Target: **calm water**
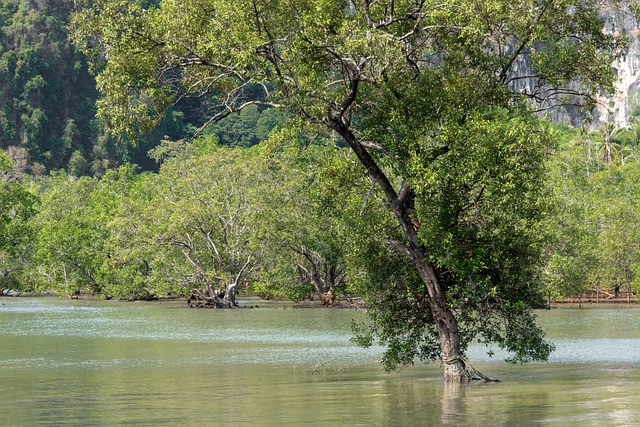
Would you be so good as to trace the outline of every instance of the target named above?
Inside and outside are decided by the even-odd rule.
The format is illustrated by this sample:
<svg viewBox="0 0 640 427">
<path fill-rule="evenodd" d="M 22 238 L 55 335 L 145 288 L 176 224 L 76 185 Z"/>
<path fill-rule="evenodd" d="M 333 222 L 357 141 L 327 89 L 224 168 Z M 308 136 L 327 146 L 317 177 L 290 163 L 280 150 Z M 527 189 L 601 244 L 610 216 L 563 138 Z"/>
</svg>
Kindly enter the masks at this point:
<svg viewBox="0 0 640 427">
<path fill-rule="evenodd" d="M 307 309 L 261 304 L 262 308 L 249 310 L 187 310 L 181 302 L 149 303 L 98 302 L 52 298 L 0 298 L 0 426 L 228 426 L 294 426 L 306 424 L 316 426 L 519 426 L 526 425 L 607 426 L 640 425 L 640 309 L 560 309 L 539 313 L 541 321 L 558 348 L 550 363 L 512 366 L 486 356 L 482 347 L 473 348 L 470 356 L 485 373 L 503 379 L 502 383 L 444 386 L 439 365 L 417 366 L 387 375 L 377 363 L 381 349 L 362 350 L 349 343 L 351 320 L 363 318 L 362 311 Z"/>
</svg>

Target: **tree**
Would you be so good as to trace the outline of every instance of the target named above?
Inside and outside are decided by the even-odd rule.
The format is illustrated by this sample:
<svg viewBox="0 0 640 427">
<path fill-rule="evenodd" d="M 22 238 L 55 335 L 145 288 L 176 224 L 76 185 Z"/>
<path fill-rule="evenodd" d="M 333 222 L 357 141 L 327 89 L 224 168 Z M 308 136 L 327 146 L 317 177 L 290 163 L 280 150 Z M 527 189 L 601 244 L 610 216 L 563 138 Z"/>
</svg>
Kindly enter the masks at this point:
<svg viewBox="0 0 640 427">
<path fill-rule="evenodd" d="M 74 152 L 88 159 L 91 154 L 92 141 L 97 134 L 93 124 L 97 94 L 94 79 L 89 75 L 86 59 L 69 41 L 66 28 L 73 5 L 69 2 L 51 1 L 1 0 L 0 5 L 0 88 L 2 95 L 0 102 L 0 148 L 19 147 L 27 151 L 32 162 L 45 166 L 50 169 L 63 167 Z"/>
<path fill-rule="evenodd" d="M 260 110 L 257 105 L 250 105 L 236 115 L 229 116 L 217 123 L 211 125 L 212 129 L 210 132 L 215 132 L 221 145 L 232 147 L 249 147 L 267 139 L 271 131 L 278 123 L 282 119 L 277 116 L 277 110 L 273 109 L 264 109 Z"/>
<path fill-rule="evenodd" d="M 140 221 L 132 224 L 130 216 L 138 205 L 149 206 L 151 181 L 147 175 L 139 175 L 137 167 L 130 165 L 122 165 L 117 169 L 107 171 L 100 179 L 85 177 L 77 178 L 60 171 L 48 177 L 35 180 L 34 185 L 40 192 L 43 206 L 28 224 L 35 230 L 34 255 L 27 266 L 32 272 L 31 277 L 37 288 L 50 290 L 69 295 L 85 290 L 106 298 L 146 299 L 153 298 L 157 294 L 170 292 L 175 289 L 160 280 L 160 286 L 150 279 L 150 262 L 161 256 L 154 257 L 156 249 L 137 236 L 134 229 Z"/>
<path fill-rule="evenodd" d="M 160 173 L 152 183 L 154 194 L 147 208 L 147 216 L 152 218 L 152 223 L 147 224 L 147 233 L 151 233 L 156 247 L 161 247 L 180 256 L 184 262 L 170 275 L 193 294 L 191 299 L 197 299 L 192 303 L 232 308 L 237 306 L 235 295 L 247 284 L 260 260 L 263 249 L 258 243 L 259 225 L 266 222 L 259 219 L 263 210 L 256 194 L 264 186 L 260 169 L 254 166 L 255 157 L 248 151 L 219 148 L 208 154 L 167 160 L 162 166 Z"/>
<path fill-rule="evenodd" d="M 144 214 L 150 211 L 149 206 L 153 199 L 153 183 L 156 175 L 148 173 L 138 175 L 130 173 L 132 168 L 128 168 L 121 174 L 108 173 L 112 185 L 105 185 L 100 199 L 109 198 L 117 202 L 109 219 L 105 218 L 109 234 L 103 249 L 108 255 L 99 267 L 98 274 L 101 279 L 103 291 L 105 298 L 120 298 L 132 300 L 141 299 L 153 299 L 160 295 L 166 295 L 179 290 L 178 284 L 172 281 L 174 268 L 166 263 L 167 257 L 162 248 L 154 244 L 153 238 L 146 233 L 146 224 L 154 219 Z"/>
<path fill-rule="evenodd" d="M 599 13 L 602 1 L 452 1 L 448 2 L 289 0 L 276 1 L 162 0 L 157 7 L 137 0 L 87 0 L 76 15 L 73 26 L 76 43 L 95 59 L 99 89 L 106 95 L 98 109 L 115 131 L 132 133 L 152 127 L 168 105 L 189 97 L 217 96 L 219 108 L 210 114 L 214 121 L 254 104 L 282 108 L 308 125 L 308 132 L 334 132 L 350 147 L 382 195 L 397 227 L 383 237 L 385 245 L 403 258 L 396 261 L 403 280 L 390 289 L 386 280 L 373 293 L 393 291 L 390 300 L 403 304 L 378 304 L 373 331 L 389 343 L 388 355 L 403 363 L 440 358 L 444 363 L 445 378 L 458 380 L 474 376 L 463 354 L 468 343 L 478 338 L 512 351 L 514 360 L 546 359 L 552 348 L 535 324 L 529 307 L 537 296 L 536 271 L 541 246 L 535 231 L 545 207 L 540 203 L 545 154 L 550 143 L 544 129 L 523 102 L 525 98 L 544 108 L 549 99 L 583 94 L 588 102 L 600 88 L 611 89 L 614 76 L 609 63 L 624 49 L 624 37 L 605 32 Z M 248 99 L 244 94 L 256 86 L 264 88 L 264 101 Z M 530 64 L 531 76 L 517 74 L 523 64 Z M 392 321 L 399 309 L 408 315 Z"/>
<path fill-rule="evenodd" d="M 637 206 L 639 170 L 638 164 L 632 156 L 615 155 L 607 161 L 599 155 L 593 158 L 592 137 L 597 138 L 595 132 L 570 132 L 564 132 L 564 141 L 551 162 L 551 186 L 556 205 L 546 220 L 549 238 L 546 251 L 547 255 L 543 276 L 551 294 L 561 297 L 581 295 L 590 290 L 605 293 L 614 298 L 619 298 L 622 290 L 626 290 L 629 301 L 635 287 L 640 241 L 638 229 Z M 632 133 L 633 128 L 617 132 L 628 141 L 632 135 L 623 136 L 626 132 Z M 622 149 L 614 152 L 617 144 L 611 137 L 611 153 L 622 153 Z M 613 127 L 607 126 L 604 130 L 612 134 Z M 630 148 L 636 145 L 622 143 Z"/>
<path fill-rule="evenodd" d="M 598 269 L 595 277 L 599 285 L 604 289 L 612 289 L 615 298 L 620 298 L 620 289 L 625 289 L 629 302 L 631 297 L 631 286 L 634 280 L 634 268 L 640 261 L 640 233 L 637 201 L 640 190 L 640 166 L 636 163 L 611 165 L 594 176 L 592 180 L 592 196 L 595 200 L 595 207 L 592 220 L 596 227 L 598 242 L 596 257 Z"/>
<path fill-rule="evenodd" d="M 542 277 L 547 289 L 547 297 L 555 299 L 583 294 L 588 288 L 595 264 L 594 255 L 596 238 L 591 227 L 591 205 L 585 195 L 589 193 L 589 178 L 593 175 L 592 168 L 593 159 L 591 133 L 584 128 L 578 130 L 557 125 L 552 128 L 559 146 L 549 162 L 549 184 L 553 207 L 545 218 L 547 239 L 545 250 L 545 264 Z"/>
<path fill-rule="evenodd" d="M 78 293 L 84 288 L 94 292 L 101 292 L 101 285 L 97 274 L 100 266 L 107 255 L 103 247 L 108 231 L 105 224 L 96 217 L 91 205 L 91 199 L 97 185 L 97 180 L 86 177 L 79 178 L 71 177 L 62 171 L 49 177 L 40 183 L 42 207 L 33 220 L 33 226 L 37 231 L 37 243 L 35 251 L 34 268 L 37 272 L 37 288 L 52 290 L 68 295 Z"/>
<path fill-rule="evenodd" d="M 278 183 L 261 192 L 261 203 L 270 210 L 269 225 L 265 227 L 267 244 L 265 257 L 270 260 L 261 273 L 261 280 L 264 294 L 299 299 L 315 294 L 324 306 L 332 306 L 338 298 L 345 297 L 349 291 L 349 282 L 346 271 L 350 247 L 349 218 L 358 217 L 366 188 L 366 176 L 355 162 L 352 154 L 329 140 L 317 141 L 303 140 L 297 145 L 290 142 L 294 137 L 289 128 L 275 135 L 261 147 L 261 161 L 269 176 L 268 182 Z"/>
<path fill-rule="evenodd" d="M 5 289 L 21 289 L 33 287 L 33 282 L 30 277 L 27 264 L 31 257 L 34 243 L 34 231 L 29 220 L 37 213 L 39 199 L 35 194 L 28 190 L 26 186 L 20 183 L 10 180 L 11 174 L 0 178 L 0 296 L 3 295 Z M 0 170 L 4 172 L 11 169 L 13 165 L 6 153 L 0 151 Z"/>
</svg>

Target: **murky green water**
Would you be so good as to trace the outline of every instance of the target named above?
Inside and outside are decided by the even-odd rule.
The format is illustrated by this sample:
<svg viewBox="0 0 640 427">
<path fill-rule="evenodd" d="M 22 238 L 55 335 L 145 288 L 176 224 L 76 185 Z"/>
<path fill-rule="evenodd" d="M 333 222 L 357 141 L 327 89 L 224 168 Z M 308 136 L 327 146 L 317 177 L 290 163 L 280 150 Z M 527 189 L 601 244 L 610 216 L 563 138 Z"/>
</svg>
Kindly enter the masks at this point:
<svg viewBox="0 0 640 427">
<path fill-rule="evenodd" d="M 558 348 L 550 363 L 514 366 L 487 357 L 480 346 L 471 350 L 471 357 L 485 373 L 504 379 L 498 384 L 474 384 L 457 388 L 443 385 L 440 366 L 417 366 L 387 375 L 377 363 L 380 349 L 363 350 L 349 343 L 351 319 L 362 319 L 363 313 L 349 310 L 287 309 L 272 305 L 250 310 L 193 310 L 184 308 L 180 302 L 136 303 L 73 301 L 55 298 L 1 298 L 0 303 L 0 426 L 107 426 L 130 425 L 161 426 L 279 426 L 283 425 L 344 426 L 515 426 L 528 425 L 605 426 L 640 425 L 640 309 L 560 309 L 538 314 Z"/>
</svg>

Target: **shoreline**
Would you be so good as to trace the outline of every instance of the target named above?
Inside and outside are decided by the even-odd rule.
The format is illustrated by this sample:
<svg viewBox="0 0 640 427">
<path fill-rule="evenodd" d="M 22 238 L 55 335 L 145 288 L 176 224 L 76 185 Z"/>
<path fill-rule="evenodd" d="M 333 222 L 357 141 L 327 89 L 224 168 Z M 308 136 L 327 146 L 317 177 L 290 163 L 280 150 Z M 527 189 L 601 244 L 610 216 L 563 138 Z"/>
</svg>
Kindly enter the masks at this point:
<svg viewBox="0 0 640 427">
<path fill-rule="evenodd" d="M 629 301 L 624 297 L 618 299 L 610 298 L 602 298 L 598 300 L 592 297 L 582 298 L 573 297 L 560 300 L 550 300 L 550 306 L 536 307 L 540 310 L 562 308 L 636 308 L 640 307 L 640 300 L 635 298 Z M 260 302 L 269 305 L 281 305 L 285 306 L 290 305 L 297 308 L 308 307 L 315 307 L 320 306 L 313 301 L 266 300 L 254 295 L 248 295 L 243 298 L 245 303 L 249 302 L 252 303 Z M 48 292 L 35 292 L 8 290 L 4 289 L 0 294 L 0 300 L 7 298 L 28 298 L 49 297 L 65 299 L 71 297 Z M 142 299 L 138 300 L 114 299 L 115 301 L 130 302 L 138 302 L 143 301 L 152 302 L 181 301 L 186 302 L 186 298 L 173 295 L 160 297 L 151 301 Z M 107 302 L 111 300 L 98 297 L 89 294 L 82 294 L 71 299 L 89 300 L 98 302 L 101 301 Z M 359 306 L 347 303 L 348 304 L 337 304 L 331 308 L 363 308 Z"/>
<path fill-rule="evenodd" d="M 629 302 L 626 297 L 617 299 L 610 298 L 597 300 L 594 298 L 569 298 L 562 300 L 552 300 L 550 303 L 550 309 L 563 307 L 572 308 L 584 308 L 588 307 L 599 308 L 597 307 L 606 308 L 631 308 L 640 307 L 640 301 L 633 297 Z"/>
</svg>

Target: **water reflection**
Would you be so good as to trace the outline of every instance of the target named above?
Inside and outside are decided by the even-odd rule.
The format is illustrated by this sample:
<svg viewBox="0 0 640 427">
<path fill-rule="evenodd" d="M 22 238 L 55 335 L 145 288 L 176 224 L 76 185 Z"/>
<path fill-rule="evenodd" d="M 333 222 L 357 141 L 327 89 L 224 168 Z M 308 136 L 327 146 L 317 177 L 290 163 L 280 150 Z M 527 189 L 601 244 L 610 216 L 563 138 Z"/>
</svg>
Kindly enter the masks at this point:
<svg viewBox="0 0 640 427">
<path fill-rule="evenodd" d="M 460 416 L 467 413 L 465 406 L 467 385 L 455 382 L 448 381 L 443 384 L 444 390 L 441 400 L 441 423 L 444 424 L 460 425 Z"/>
</svg>

